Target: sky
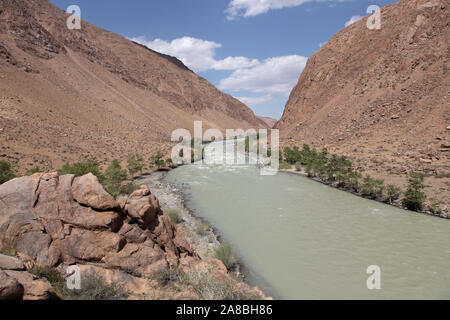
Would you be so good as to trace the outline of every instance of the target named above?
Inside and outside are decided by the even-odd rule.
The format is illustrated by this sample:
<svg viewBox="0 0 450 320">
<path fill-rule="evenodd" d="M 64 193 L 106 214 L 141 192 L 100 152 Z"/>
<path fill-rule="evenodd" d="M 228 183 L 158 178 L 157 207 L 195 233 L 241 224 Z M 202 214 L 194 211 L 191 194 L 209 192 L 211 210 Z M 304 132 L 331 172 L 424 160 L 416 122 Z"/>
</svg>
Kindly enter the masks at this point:
<svg viewBox="0 0 450 320">
<path fill-rule="evenodd" d="M 65 11 L 71 5 L 78 5 L 81 10 L 81 18 L 103 28 L 145 45 L 157 51 L 177 57 L 192 70 L 212 83 L 221 90 L 237 98 L 249 106 L 258 115 L 280 119 L 292 88 L 296 85 L 308 58 L 312 55 L 337 32 L 367 15 L 367 9 L 371 4 L 381 7 L 396 2 L 392 0 L 140 0 L 50 0 Z"/>
</svg>

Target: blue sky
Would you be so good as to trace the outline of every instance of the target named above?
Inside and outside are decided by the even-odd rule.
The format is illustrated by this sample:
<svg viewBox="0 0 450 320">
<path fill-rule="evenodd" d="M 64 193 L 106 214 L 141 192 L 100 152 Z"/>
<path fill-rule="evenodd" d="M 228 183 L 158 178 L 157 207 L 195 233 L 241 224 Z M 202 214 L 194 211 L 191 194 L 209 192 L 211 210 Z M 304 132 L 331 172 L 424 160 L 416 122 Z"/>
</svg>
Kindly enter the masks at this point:
<svg viewBox="0 0 450 320">
<path fill-rule="evenodd" d="M 347 24 L 365 15 L 369 5 L 377 5 L 381 7 L 396 2 L 392 0 L 149 0 L 50 0 L 64 10 L 70 5 L 80 5 L 82 18 L 96 25 L 142 43 L 158 51 L 176 56 L 196 72 L 207 79 L 223 91 L 237 97 L 253 109 L 257 115 L 280 118 L 291 90 L 296 83 L 308 57 L 313 54 L 336 33 Z"/>
</svg>

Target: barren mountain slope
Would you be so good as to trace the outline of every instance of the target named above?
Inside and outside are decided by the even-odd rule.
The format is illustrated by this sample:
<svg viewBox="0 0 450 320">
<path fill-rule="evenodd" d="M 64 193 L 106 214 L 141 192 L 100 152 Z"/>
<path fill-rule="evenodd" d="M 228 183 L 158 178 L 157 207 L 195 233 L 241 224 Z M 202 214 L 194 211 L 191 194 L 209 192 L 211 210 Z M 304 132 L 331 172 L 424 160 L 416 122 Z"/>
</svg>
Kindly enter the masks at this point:
<svg viewBox="0 0 450 320">
<path fill-rule="evenodd" d="M 403 182 L 405 173 L 416 170 L 441 179 L 427 179 L 435 187 L 429 194 L 442 194 L 448 203 L 449 194 L 450 125 L 449 88 L 450 80 L 449 75 L 450 5 L 448 1 L 402 0 L 381 10 L 382 22 L 381 30 L 369 30 L 366 26 L 367 17 L 341 31 L 309 59 L 308 63 L 291 95 L 282 118 L 277 124 L 284 144 L 296 144 L 309 143 L 318 148 L 326 147 L 335 152 L 349 156 L 361 167 L 379 176 Z"/>
<path fill-rule="evenodd" d="M 204 120 L 204 127 L 233 128 L 266 127 L 265 123 L 258 119 L 249 108 L 237 100 L 219 91 L 210 83 L 192 72 L 175 58 L 160 54 L 83 21 L 81 30 L 69 30 L 66 26 L 67 14 L 46 0 L 0 0 L 0 157 L 14 163 L 22 170 L 38 164 L 42 168 L 56 168 L 67 160 L 76 160 L 81 156 L 95 155 L 99 160 L 124 159 L 135 151 L 147 156 L 157 149 L 169 150 L 171 132 L 177 128 L 193 129 L 193 120 Z"/>
</svg>

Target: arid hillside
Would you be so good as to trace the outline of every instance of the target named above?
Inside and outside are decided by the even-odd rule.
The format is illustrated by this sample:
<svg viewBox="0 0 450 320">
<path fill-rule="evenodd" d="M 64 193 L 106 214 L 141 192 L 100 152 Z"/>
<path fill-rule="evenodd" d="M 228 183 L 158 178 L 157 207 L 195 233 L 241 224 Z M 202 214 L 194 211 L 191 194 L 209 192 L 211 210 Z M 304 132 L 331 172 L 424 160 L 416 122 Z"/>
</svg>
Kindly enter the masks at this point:
<svg viewBox="0 0 450 320">
<path fill-rule="evenodd" d="M 203 120 L 204 127 L 225 128 L 267 127 L 265 123 L 258 119 L 249 108 L 237 100 L 219 91 L 211 84 L 191 71 L 175 58 L 160 54 L 112 33 L 83 21 L 80 30 L 69 30 L 65 24 L 69 15 L 46 0 L 0 0 L 0 159 L 9 161 L 22 171 L 36 165 L 45 170 L 58 168 L 63 162 L 77 160 L 81 157 L 94 156 L 101 161 L 117 158 L 124 160 L 131 154 L 137 152 L 147 157 L 157 149 L 168 150 L 171 144 L 170 139 L 171 132 L 177 128 L 193 129 L 193 120 Z"/>
<path fill-rule="evenodd" d="M 307 142 L 317 148 L 327 147 L 333 152 L 350 157 L 360 168 L 392 182 L 404 183 L 406 173 L 413 171 L 423 172 L 428 176 L 427 183 L 433 187 L 428 189 L 429 196 L 437 195 L 448 203 L 450 191 L 450 140 L 449 73 L 450 5 L 448 1 L 434 0 L 401 0 L 394 4 L 381 9 L 381 30 L 368 30 L 367 17 L 339 32 L 310 59 L 290 97 L 281 120 L 276 124 L 285 145 L 300 145 Z"/>
</svg>

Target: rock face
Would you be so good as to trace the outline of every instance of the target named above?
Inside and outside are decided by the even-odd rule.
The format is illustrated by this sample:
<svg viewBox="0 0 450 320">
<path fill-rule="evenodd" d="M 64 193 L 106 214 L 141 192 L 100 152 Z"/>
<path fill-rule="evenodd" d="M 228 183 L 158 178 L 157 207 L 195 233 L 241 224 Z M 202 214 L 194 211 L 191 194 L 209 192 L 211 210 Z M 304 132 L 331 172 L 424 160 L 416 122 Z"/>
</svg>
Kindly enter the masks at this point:
<svg viewBox="0 0 450 320">
<path fill-rule="evenodd" d="M 367 17 L 339 32 L 310 59 L 290 97 L 281 120 L 276 124 L 284 144 L 309 144 L 318 148 L 327 147 L 332 151 L 349 156 L 358 166 L 386 173 L 401 173 L 405 171 L 422 170 L 431 174 L 449 174 L 449 154 L 441 150 L 439 137 L 448 141 L 450 137 L 447 128 L 450 122 L 449 114 L 448 85 L 450 81 L 449 40 L 449 21 L 450 3 L 443 0 L 401 0 L 397 3 L 381 8 L 381 30 L 369 30 L 366 26 Z M 420 158 L 427 158 L 431 161 L 421 162 Z"/>
<path fill-rule="evenodd" d="M 17 178 L 0 186 L 0 250 L 14 249 L 23 261 L 31 261 L 32 265 L 43 267 L 55 267 L 61 263 L 68 264 L 98 263 L 110 268 L 119 268 L 130 274 L 141 277 L 148 276 L 170 266 L 178 266 L 180 259 L 188 257 L 198 260 L 197 256 L 183 236 L 179 234 L 171 222 L 161 209 L 157 200 L 147 187 L 137 190 L 125 200 L 123 208 L 106 192 L 92 174 L 77 178 L 72 175 L 52 174 L 37 174 L 30 177 Z M 24 263 L 13 257 L 0 255 L 0 268 L 6 272 L 0 275 L 6 280 L 0 296 L 9 298 L 18 292 L 18 285 L 11 278 L 16 279 L 24 288 L 24 299 L 49 299 L 53 295 L 50 284 L 24 271 Z"/>
<path fill-rule="evenodd" d="M 22 285 L 14 278 L 10 276 L 4 271 L 0 270 L 0 300 L 18 300 L 22 299 L 24 293 L 24 289 Z"/>
<path fill-rule="evenodd" d="M 9 133 L 0 135 L 0 154 L 8 156 L 6 160 L 24 168 L 35 159 L 45 162 L 39 166 L 47 171 L 57 168 L 68 160 L 77 162 L 79 155 L 88 153 L 100 159 L 127 158 L 137 150 L 148 157 L 157 150 L 167 151 L 171 144 L 170 139 L 172 131 L 178 128 L 193 130 L 193 120 L 203 120 L 205 128 L 265 128 L 265 123 L 259 120 L 248 107 L 230 96 L 221 92 L 210 83 L 194 73 L 176 59 L 156 52 L 83 21 L 81 30 L 69 30 L 66 25 L 67 14 L 47 0 L 0 0 L 0 85 L 2 89 L 0 127 Z"/>
</svg>

